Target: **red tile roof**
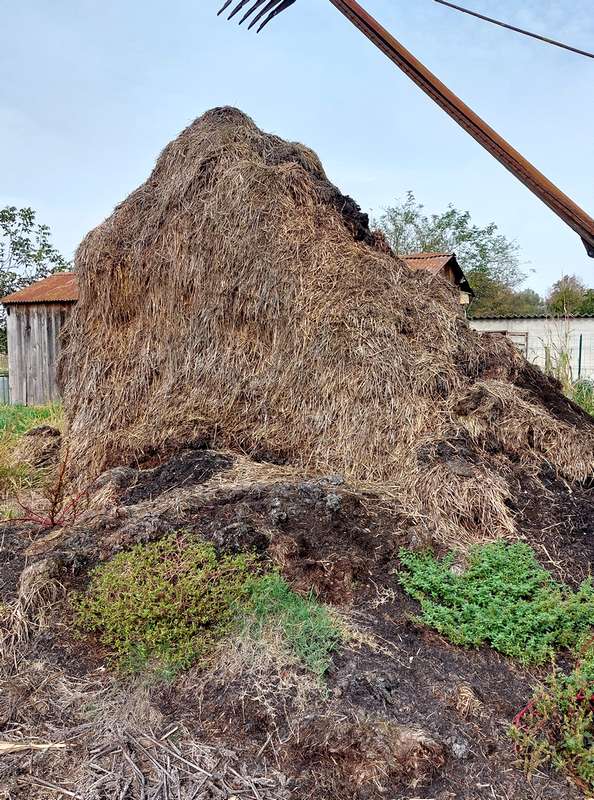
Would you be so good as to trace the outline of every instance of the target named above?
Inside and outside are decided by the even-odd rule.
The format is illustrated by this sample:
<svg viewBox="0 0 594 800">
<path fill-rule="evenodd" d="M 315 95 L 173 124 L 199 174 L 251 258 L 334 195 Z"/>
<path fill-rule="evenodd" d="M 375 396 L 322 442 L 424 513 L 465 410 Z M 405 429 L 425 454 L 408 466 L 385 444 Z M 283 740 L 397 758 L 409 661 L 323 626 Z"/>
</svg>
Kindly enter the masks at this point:
<svg viewBox="0 0 594 800">
<path fill-rule="evenodd" d="M 78 287 L 77 274 L 70 272 L 63 272 L 52 275 L 1 299 L 0 302 L 5 305 L 24 303 L 76 302 L 78 298 Z"/>
<path fill-rule="evenodd" d="M 475 295 L 457 261 L 456 253 L 430 253 L 423 252 L 400 256 L 400 258 L 411 270 L 420 271 L 427 271 L 433 274 L 438 274 L 447 266 L 451 267 L 456 283 L 462 292 L 465 292 L 474 298 Z"/>
<path fill-rule="evenodd" d="M 414 254 L 404 255 L 400 257 L 410 269 L 417 270 L 425 270 L 437 273 L 447 265 L 455 256 L 453 253 L 418 253 Z"/>
</svg>

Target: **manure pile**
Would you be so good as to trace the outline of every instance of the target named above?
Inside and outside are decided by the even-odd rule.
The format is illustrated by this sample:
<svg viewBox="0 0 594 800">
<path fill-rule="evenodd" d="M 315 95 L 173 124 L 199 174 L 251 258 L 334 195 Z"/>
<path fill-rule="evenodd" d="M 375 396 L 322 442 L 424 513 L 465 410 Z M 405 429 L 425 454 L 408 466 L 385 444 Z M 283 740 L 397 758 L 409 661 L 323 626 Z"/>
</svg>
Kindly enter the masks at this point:
<svg viewBox="0 0 594 800">
<path fill-rule="evenodd" d="M 551 472 L 570 483 L 590 477 L 594 460 L 594 428 L 590 418 L 562 396 L 556 383 L 528 364 L 505 337 L 473 333 L 461 315 L 456 291 L 445 282 L 408 269 L 369 228 L 366 214 L 329 182 L 316 155 L 306 147 L 262 132 L 248 116 L 233 108 L 217 108 L 202 115 L 165 148 L 148 180 L 119 205 L 105 222 L 89 233 L 75 255 L 81 296 L 70 321 L 61 366 L 65 406 L 69 423 L 69 458 L 85 481 L 112 465 L 125 463 L 196 439 L 256 458 L 295 466 L 312 475 L 340 473 L 354 486 L 371 488 L 383 496 L 397 498 L 405 513 L 445 541 L 462 541 L 513 533 L 517 482 Z"/>
</svg>

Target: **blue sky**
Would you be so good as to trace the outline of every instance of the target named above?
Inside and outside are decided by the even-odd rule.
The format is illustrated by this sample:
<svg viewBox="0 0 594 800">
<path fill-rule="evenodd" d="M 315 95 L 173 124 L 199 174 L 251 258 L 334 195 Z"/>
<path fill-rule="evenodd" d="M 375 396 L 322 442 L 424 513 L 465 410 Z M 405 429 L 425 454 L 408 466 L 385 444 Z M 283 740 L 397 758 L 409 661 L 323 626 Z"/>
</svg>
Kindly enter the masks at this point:
<svg viewBox="0 0 594 800">
<path fill-rule="evenodd" d="M 411 188 L 429 212 L 442 210 L 449 202 L 469 211 L 479 225 L 495 220 L 506 235 L 518 241 L 526 267 L 534 269 L 527 284 L 542 292 L 562 273 L 576 273 L 594 286 L 594 264 L 575 235 L 445 115 L 335 10 L 327 0 L 300 0 L 258 36 L 216 17 L 219 0 L 30 0 L 10 4 L 4 0 L 0 36 L 0 204 L 31 205 L 52 228 L 56 245 L 70 257 L 82 237 L 148 175 L 159 152 L 189 121 L 215 105 L 233 104 L 250 114 L 263 129 L 306 143 L 318 152 L 331 179 L 368 211 L 376 213 Z M 432 70 L 574 200 L 594 216 L 594 62 L 460 15 L 429 0 L 364 0 L 369 10 Z M 465 0 L 473 9 L 566 41 L 594 51 L 592 0 Z"/>
</svg>

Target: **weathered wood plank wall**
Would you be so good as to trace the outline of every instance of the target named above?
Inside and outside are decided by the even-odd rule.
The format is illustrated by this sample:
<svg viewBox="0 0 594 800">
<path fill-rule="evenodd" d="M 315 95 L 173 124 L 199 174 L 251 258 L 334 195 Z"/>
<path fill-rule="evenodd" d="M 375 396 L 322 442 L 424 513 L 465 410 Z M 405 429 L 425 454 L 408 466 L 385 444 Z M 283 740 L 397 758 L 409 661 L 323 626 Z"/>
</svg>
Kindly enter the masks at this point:
<svg viewBox="0 0 594 800">
<path fill-rule="evenodd" d="M 56 375 L 60 330 L 71 310 L 72 303 L 41 303 L 39 304 L 14 304 L 7 309 L 7 322 L 10 396 L 11 404 L 40 405 L 57 401 L 59 396 L 56 380 Z"/>
</svg>

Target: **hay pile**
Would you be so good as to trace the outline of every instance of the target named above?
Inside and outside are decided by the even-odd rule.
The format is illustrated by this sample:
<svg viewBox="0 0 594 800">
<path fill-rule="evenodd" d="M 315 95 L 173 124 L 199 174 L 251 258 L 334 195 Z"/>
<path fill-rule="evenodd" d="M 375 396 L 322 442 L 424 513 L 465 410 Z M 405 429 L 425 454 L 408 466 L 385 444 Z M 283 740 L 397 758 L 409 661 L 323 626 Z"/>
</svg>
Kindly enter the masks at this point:
<svg viewBox="0 0 594 800">
<path fill-rule="evenodd" d="M 398 497 L 405 511 L 443 538 L 467 539 L 513 532 L 510 504 L 512 477 L 520 468 L 537 475 L 545 462 L 570 482 L 590 476 L 594 460 L 594 429 L 587 417 L 560 396 L 555 385 L 528 364 L 503 337 L 475 335 L 461 317 L 456 292 L 446 283 L 407 269 L 369 229 L 366 216 L 330 183 L 313 151 L 262 132 L 239 110 L 219 107 L 201 116 L 163 151 L 150 178 L 84 239 L 75 257 L 81 296 L 69 324 L 61 368 L 72 464 L 85 476 L 172 444 L 202 437 L 219 446 L 299 467 L 310 473 L 340 472 L 355 485 L 371 486 L 385 495 Z"/>
</svg>

